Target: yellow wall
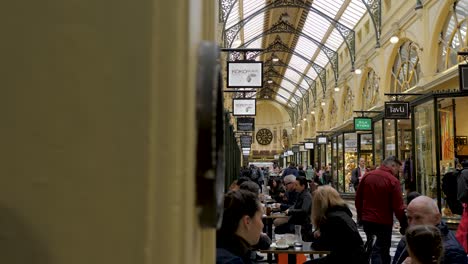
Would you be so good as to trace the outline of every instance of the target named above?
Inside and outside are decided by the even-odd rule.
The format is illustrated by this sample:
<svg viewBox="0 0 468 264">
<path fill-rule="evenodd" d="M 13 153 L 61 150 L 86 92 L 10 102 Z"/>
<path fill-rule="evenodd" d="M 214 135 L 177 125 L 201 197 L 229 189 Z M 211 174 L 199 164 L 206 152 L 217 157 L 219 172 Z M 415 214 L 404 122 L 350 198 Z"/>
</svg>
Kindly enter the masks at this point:
<svg viewBox="0 0 468 264">
<path fill-rule="evenodd" d="M 214 39 L 216 27 L 215 1 L 193 0 L 96 1 L 86 0 L 38 1 L 5 1 L 0 12 L 1 94 L 0 98 L 2 127 L 0 131 L 0 263 L 23 264 L 39 263 L 48 264 L 101 264 L 174 263 L 214 263 L 214 231 L 201 231 L 196 222 L 194 203 L 194 151 L 195 143 L 194 116 L 195 50 L 201 38 Z"/>
</svg>

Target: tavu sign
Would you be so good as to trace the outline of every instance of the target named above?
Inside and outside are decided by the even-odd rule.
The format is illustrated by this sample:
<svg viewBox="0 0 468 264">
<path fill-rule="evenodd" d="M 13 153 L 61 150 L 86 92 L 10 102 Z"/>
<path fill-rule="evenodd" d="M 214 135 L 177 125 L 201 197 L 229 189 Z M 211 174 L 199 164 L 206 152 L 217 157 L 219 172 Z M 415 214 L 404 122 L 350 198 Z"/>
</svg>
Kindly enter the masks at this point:
<svg viewBox="0 0 468 264">
<path fill-rule="evenodd" d="M 385 102 L 385 114 L 384 118 L 389 119 L 409 119 L 410 111 L 408 102 Z"/>
</svg>

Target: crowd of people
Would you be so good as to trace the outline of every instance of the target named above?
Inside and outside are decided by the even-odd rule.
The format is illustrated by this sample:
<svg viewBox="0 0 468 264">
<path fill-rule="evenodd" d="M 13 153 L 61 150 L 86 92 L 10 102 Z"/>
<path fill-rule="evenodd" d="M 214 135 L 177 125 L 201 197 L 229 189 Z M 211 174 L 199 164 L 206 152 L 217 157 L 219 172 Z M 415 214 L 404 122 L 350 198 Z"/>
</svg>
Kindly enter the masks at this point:
<svg viewBox="0 0 468 264">
<path fill-rule="evenodd" d="M 230 191 L 225 195 L 223 221 L 217 233 L 217 264 L 242 263 L 252 263 L 259 258 L 254 249 L 268 249 L 272 239 L 262 232 L 263 228 L 262 217 L 265 212 L 261 201 L 265 194 L 269 195 L 287 217 L 274 219 L 274 234 L 295 233 L 295 226 L 302 226 L 302 240 L 312 242 L 313 248 L 326 250 L 331 252 L 324 257 L 305 262 L 311 264 L 346 263 L 355 264 L 366 263 L 383 264 L 468 263 L 466 248 L 463 247 L 463 238 L 454 236 L 442 219 L 440 211 L 434 199 L 415 192 L 409 193 L 404 201 L 398 176 L 401 171 L 402 163 L 395 156 L 387 157 L 376 169 L 370 170 L 365 167 L 365 162 L 361 159 L 357 168 L 353 172 L 353 186 L 356 191 L 355 202 L 357 223 L 353 219 L 353 215 L 347 204 L 331 184 L 328 168 L 324 167 L 317 172 L 313 167 L 296 167 L 293 162 L 283 170 L 275 168 L 271 171 L 253 166 L 242 170 L 238 179 L 231 186 Z M 391 240 L 395 217 L 399 221 L 400 231 L 403 236 L 392 259 L 390 255 Z M 358 226 L 362 226 L 368 241 L 375 241 L 371 247 L 366 246 L 358 231 Z"/>
</svg>

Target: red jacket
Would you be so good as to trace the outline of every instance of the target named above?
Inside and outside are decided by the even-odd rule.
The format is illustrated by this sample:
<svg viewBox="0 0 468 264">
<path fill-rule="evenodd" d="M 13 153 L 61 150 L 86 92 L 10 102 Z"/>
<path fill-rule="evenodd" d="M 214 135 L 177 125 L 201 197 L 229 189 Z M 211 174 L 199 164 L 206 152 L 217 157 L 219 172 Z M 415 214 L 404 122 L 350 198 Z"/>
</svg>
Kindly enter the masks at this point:
<svg viewBox="0 0 468 264">
<path fill-rule="evenodd" d="M 362 179 L 357 190 L 355 203 L 358 220 L 393 226 L 393 212 L 402 225 L 406 225 L 405 205 L 404 205 L 399 181 L 392 173 L 391 168 L 381 165 L 378 169 L 368 172 Z"/>
</svg>

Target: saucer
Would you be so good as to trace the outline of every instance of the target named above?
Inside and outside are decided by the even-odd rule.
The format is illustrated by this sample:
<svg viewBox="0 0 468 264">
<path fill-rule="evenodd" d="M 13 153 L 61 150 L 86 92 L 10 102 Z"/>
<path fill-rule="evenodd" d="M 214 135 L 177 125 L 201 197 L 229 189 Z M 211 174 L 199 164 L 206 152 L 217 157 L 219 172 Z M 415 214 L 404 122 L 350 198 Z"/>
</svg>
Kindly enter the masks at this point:
<svg viewBox="0 0 468 264">
<path fill-rule="evenodd" d="M 288 244 L 282 244 L 284 245 L 275 244 L 274 242 L 274 246 L 272 243 L 271 247 L 275 247 L 277 249 L 286 249 L 290 247 Z"/>
</svg>

